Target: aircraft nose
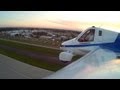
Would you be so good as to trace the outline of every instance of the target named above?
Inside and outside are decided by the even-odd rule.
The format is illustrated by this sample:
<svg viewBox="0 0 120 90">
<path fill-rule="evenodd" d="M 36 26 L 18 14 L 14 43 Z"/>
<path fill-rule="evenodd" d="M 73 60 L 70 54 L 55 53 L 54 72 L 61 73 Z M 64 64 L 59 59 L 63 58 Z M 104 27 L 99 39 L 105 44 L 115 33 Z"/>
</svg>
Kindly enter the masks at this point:
<svg viewBox="0 0 120 90">
<path fill-rule="evenodd" d="M 64 43 L 63 42 L 60 46 L 60 47 L 64 47 Z"/>
</svg>

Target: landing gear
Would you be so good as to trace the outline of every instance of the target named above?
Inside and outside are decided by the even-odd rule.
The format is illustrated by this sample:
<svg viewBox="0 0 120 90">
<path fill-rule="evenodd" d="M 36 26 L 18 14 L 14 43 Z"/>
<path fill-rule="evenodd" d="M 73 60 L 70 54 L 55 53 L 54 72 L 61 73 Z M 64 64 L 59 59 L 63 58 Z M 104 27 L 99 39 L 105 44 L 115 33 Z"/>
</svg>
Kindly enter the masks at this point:
<svg viewBox="0 0 120 90">
<path fill-rule="evenodd" d="M 70 62 L 68 61 L 62 61 L 60 62 L 66 63 Z"/>
<path fill-rule="evenodd" d="M 69 52 L 61 52 L 59 55 L 59 60 L 63 62 L 68 62 L 72 60 L 73 54 Z"/>
</svg>

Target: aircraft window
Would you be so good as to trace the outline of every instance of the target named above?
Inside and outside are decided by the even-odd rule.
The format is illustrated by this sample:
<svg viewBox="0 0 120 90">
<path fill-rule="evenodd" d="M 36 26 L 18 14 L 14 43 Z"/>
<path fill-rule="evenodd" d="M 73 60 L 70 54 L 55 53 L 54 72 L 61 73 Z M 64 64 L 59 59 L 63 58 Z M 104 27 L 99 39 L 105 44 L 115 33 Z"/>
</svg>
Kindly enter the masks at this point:
<svg viewBox="0 0 120 90">
<path fill-rule="evenodd" d="M 93 41 L 94 39 L 95 29 L 91 29 L 87 31 L 77 40 L 80 42 L 84 42 Z"/>
<path fill-rule="evenodd" d="M 99 36 L 102 36 L 102 31 L 100 29 L 99 34 Z"/>
</svg>

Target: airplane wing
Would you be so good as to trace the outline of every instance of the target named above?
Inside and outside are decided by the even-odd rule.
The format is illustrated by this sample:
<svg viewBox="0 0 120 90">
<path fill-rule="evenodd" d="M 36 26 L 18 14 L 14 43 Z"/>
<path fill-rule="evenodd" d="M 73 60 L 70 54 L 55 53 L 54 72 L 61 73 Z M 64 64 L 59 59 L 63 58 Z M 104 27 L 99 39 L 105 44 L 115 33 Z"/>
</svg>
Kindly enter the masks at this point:
<svg viewBox="0 0 120 90">
<path fill-rule="evenodd" d="M 72 63 L 60 70 L 49 76 L 44 78 L 45 79 L 111 79 L 120 78 L 120 60 L 118 54 L 119 53 L 114 52 L 111 50 L 103 48 L 99 48 L 95 50 L 90 52 L 78 60 Z"/>
</svg>

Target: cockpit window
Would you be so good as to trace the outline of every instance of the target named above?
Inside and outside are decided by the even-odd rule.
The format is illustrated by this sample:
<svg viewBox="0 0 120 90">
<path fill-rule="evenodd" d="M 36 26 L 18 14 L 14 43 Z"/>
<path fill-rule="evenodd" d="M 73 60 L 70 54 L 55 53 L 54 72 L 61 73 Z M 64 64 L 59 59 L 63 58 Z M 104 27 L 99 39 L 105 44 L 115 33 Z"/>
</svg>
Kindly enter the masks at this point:
<svg viewBox="0 0 120 90">
<path fill-rule="evenodd" d="M 103 31 L 99 30 L 99 36 L 102 36 L 102 32 Z"/>
<path fill-rule="evenodd" d="M 86 31 L 78 40 L 80 42 L 87 42 L 95 40 L 94 39 L 95 29 L 90 29 Z"/>
</svg>

